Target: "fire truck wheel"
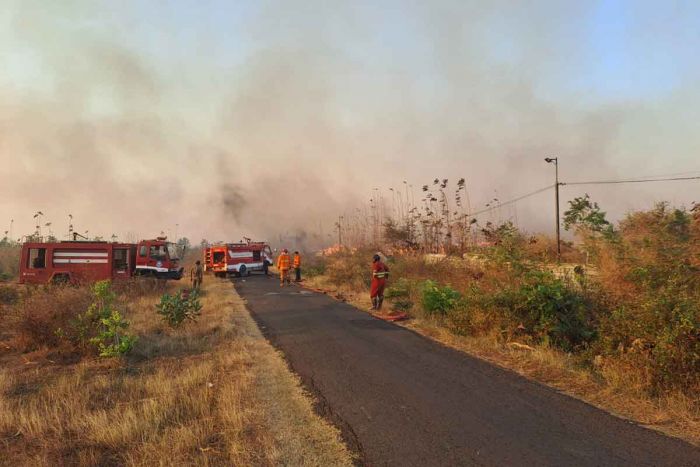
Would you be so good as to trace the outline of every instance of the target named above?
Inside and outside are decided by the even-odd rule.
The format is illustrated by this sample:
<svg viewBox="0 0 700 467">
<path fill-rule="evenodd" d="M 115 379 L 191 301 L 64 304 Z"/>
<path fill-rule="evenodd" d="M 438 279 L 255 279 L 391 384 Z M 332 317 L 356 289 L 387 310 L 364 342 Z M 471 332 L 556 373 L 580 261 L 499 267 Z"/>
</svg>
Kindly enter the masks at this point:
<svg viewBox="0 0 700 467">
<path fill-rule="evenodd" d="M 241 265 L 239 269 L 239 275 L 242 276 L 247 276 L 248 274 L 247 268 L 245 265 Z"/>
</svg>

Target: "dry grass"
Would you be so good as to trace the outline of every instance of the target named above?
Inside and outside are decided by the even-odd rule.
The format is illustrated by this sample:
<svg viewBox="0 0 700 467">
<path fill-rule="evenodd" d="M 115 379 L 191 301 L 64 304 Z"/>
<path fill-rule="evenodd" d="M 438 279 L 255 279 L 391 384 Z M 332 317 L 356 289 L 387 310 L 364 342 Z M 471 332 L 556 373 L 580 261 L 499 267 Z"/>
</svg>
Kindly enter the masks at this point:
<svg viewBox="0 0 700 467">
<path fill-rule="evenodd" d="M 137 345 L 129 360 L 90 360 L 72 365 L 57 365 L 39 355 L 16 356 L 18 363 L 0 370 L 0 439 L 3 453 L 0 464 L 9 465 L 351 465 L 351 458 L 336 429 L 314 414 L 311 403 L 281 357 L 262 336 L 229 282 L 210 282 L 204 285 L 203 314 L 196 323 L 187 323 L 179 330 L 172 330 L 164 325 L 154 311 L 157 294 L 143 295 L 130 304 L 127 314 L 132 323 L 130 331 L 140 336 Z"/>
<path fill-rule="evenodd" d="M 623 418 L 630 419 L 649 427 L 700 446 L 700 401 L 679 393 L 669 393 L 662 397 L 652 398 L 635 379 L 638 373 L 620 366 L 604 365 L 599 374 L 581 366 L 572 356 L 559 350 L 543 346 L 521 347 L 504 345 L 499 335 L 460 336 L 455 334 L 434 319 L 415 317 L 409 321 L 396 323 L 447 346 L 467 353 L 545 384 Z M 307 279 L 305 285 L 328 293 L 332 296 L 346 301 L 363 310 L 369 310 L 371 306 L 369 294 L 350 287 L 337 287 L 323 275 Z"/>
<path fill-rule="evenodd" d="M 21 248 L 21 246 L 14 244 L 8 244 L 0 243 L 0 282 L 12 280 L 18 277 L 19 263 Z"/>
</svg>

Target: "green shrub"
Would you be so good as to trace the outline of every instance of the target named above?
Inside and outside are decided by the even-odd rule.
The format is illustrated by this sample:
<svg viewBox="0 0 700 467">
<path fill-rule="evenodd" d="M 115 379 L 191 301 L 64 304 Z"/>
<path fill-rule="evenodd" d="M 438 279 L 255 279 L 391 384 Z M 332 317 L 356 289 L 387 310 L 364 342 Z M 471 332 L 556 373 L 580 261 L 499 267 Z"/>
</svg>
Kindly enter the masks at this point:
<svg viewBox="0 0 700 467">
<path fill-rule="evenodd" d="M 156 305 L 157 311 L 171 327 L 177 327 L 183 323 L 187 319 L 195 321 L 202 308 L 199 299 L 197 291 L 193 290 L 188 296 L 184 296 L 183 292 L 173 295 L 163 294 L 160 303 Z"/>
<path fill-rule="evenodd" d="M 76 324 L 79 329 L 79 336 L 95 347 L 101 357 L 115 357 L 128 353 L 133 347 L 137 337 L 126 334 L 129 324 L 114 307 L 116 295 L 113 291 L 109 280 L 97 281 L 92 287 L 93 301 L 86 312 L 80 316 Z M 62 329 L 57 329 L 57 334 L 62 334 Z"/>
<path fill-rule="evenodd" d="M 461 295 L 449 286 L 439 286 L 437 282 L 430 280 L 426 280 L 423 285 L 422 292 L 422 305 L 427 315 L 437 315 L 444 316 L 458 305 Z"/>
<path fill-rule="evenodd" d="M 392 299 L 410 297 L 411 284 L 406 278 L 401 278 L 396 281 L 390 284 L 385 293 L 385 298 Z"/>
<path fill-rule="evenodd" d="M 532 271 L 526 274 L 524 282 L 519 287 L 504 290 L 496 294 L 494 298 L 495 305 L 506 311 L 527 333 L 541 342 L 570 351 L 590 342 L 596 335 L 589 312 L 590 303 L 576 290 L 569 286 L 549 272 Z"/>
</svg>

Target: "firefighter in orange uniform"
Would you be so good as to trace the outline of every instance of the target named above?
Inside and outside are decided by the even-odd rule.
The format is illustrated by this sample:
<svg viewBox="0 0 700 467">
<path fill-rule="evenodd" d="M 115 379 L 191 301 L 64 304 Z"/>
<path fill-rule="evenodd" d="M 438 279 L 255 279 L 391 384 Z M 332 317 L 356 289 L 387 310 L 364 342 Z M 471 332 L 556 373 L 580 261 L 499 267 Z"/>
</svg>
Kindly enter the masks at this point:
<svg viewBox="0 0 700 467">
<path fill-rule="evenodd" d="M 298 251 L 294 251 L 293 262 L 293 267 L 295 271 L 295 282 L 300 282 L 301 280 L 301 259 L 300 255 Z"/>
<path fill-rule="evenodd" d="M 372 309 L 377 311 L 381 309 L 384 297 L 384 291 L 389 274 L 389 270 L 385 264 L 381 261 L 381 257 L 376 253 L 373 258 L 372 271 L 371 291 L 370 296 L 372 303 Z"/>
<path fill-rule="evenodd" d="M 283 252 L 277 257 L 277 267 L 279 271 L 280 275 L 280 286 L 284 286 L 285 282 L 290 283 L 289 270 L 290 272 L 290 257 L 286 248 L 281 251 Z"/>
</svg>

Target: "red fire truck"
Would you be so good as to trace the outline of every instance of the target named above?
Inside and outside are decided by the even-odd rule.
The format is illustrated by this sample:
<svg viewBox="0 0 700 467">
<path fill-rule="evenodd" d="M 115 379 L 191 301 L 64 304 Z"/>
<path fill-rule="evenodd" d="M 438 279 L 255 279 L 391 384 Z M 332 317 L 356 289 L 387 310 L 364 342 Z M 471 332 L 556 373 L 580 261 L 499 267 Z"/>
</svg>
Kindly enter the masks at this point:
<svg viewBox="0 0 700 467">
<path fill-rule="evenodd" d="M 222 277 L 228 274 L 233 274 L 239 276 L 244 276 L 249 274 L 254 271 L 262 271 L 267 272 L 268 267 L 273 264 L 271 249 L 266 242 L 257 242 L 247 241 L 239 243 L 232 243 L 213 245 L 204 249 L 203 254 L 203 261 L 205 270 L 214 272 L 216 276 Z"/>
<path fill-rule="evenodd" d="M 159 237 L 152 240 L 143 240 L 139 242 L 135 265 L 135 275 L 144 275 L 169 279 L 181 279 L 185 269 L 180 265 L 184 252 L 180 250 L 179 246 L 175 243 L 167 241 L 166 237 Z"/>
<path fill-rule="evenodd" d="M 20 258 L 19 283 L 38 284 L 53 282 L 69 282 L 73 283 L 90 282 L 107 279 L 123 279 L 138 275 L 147 275 L 162 278 L 181 279 L 184 269 L 178 265 L 180 261 L 176 245 L 161 238 L 153 240 L 143 240 L 137 244 L 90 241 L 28 242 L 23 245 Z"/>
</svg>

